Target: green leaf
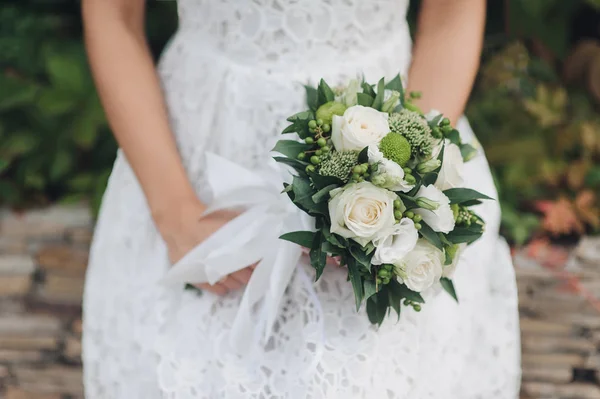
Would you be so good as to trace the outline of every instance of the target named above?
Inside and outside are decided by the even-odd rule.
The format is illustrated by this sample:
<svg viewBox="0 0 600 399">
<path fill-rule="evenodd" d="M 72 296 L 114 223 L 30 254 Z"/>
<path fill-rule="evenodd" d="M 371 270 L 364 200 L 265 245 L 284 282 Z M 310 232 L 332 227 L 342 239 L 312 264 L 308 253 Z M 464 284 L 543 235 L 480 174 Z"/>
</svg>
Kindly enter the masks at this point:
<svg viewBox="0 0 600 399">
<path fill-rule="evenodd" d="M 454 188 L 443 191 L 450 201 L 450 204 L 462 204 L 468 201 L 479 200 L 492 200 L 494 199 L 481 193 L 475 190 L 466 188 Z"/>
<path fill-rule="evenodd" d="M 401 192 L 396 193 L 398 194 L 407 209 L 407 210 L 419 208 L 414 197 L 413 197 Z M 418 186 L 420 187 L 420 183 Z"/>
<path fill-rule="evenodd" d="M 55 117 L 74 110 L 78 106 L 80 99 L 74 96 L 69 92 L 56 87 L 52 87 L 41 90 L 35 104 L 39 111 L 44 115 L 50 117 Z"/>
<path fill-rule="evenodd" d="M 273 157 L 273 158 L 276 162 L 281 163 L 287 165 L 291 167 L 298 172 L 301 176 L 306 174 L 305 170 L 308 165 L 308 163 L 293 158 L 281 157 Z"/>
<path fill-rule="evenodd" d="M 456 226 L 454 230 L 447 234 L 446 235 L 446 239 L 450 242 L 454 244 L 466 243 L 470 244 L 480 238 L 483 232 L 481 228 L 477 230 L 473 227 L 468 228 L 461 226 Z"/>
<path fill-rule="evenodd" d="M 367 302 L 367 313 L 369 320 L 372 324 L 381 325 L 386 315 L 388 308 L 388 297 L 385 293 L 381 292 L 370 298 Z"/>
<path fill-rule="evenodd" d="M 338 187 L 338 185 L 334 184 L 325 187 L 312 196 L 312 200 L 316 203 L 318 203 L 326 201 L 329 199 L 329 195 L 330 191 Z"/>
<path fill-rule="evenodd" d="M 362 278 L 355 260 L 352 256 L 347 257 L 348 277 L 352 284 L 355 296 L 356 308 L 358 312 L 364 296 L 363 289 Z"/>
<path fill-rule="evenodd" d="M 376 97 L 376 93 L 372 86 L 369 84 L 365 82 L 363 82 L 362 85 L 363 90 L 363 94 L 365 94 L 372 98 L 374 98 Z"/>
<path fill-rule="evenodd" d="M 390 81 L 385 85 L 385 89 L 386 89 L 399 92 L 401 94 L 401 98 L 405 97 L 404 96 L 404 89 L 400 75 L 398 74 Z"/>
<path fill-rule="evenodd" d="M 306 93 L 306 98 L 308 107 L 315 113 L 318 108 L 318 90 L 310 86 L 306 85 L 304 86 Z"/>
<path fill-rule="evenodd" d="M 336 177 L 332 176 L 322 176 L 317 173 L 309 172 L 308 174 L 311 180 L 315 187 L 315 188 L 319 190 L 331 185 L 342 186 L 344 185 L 343 181 Z"/>
<path fill-rule="evenodd" d="M 309 211 L 314 209 L 316 204 L 312 200 L 312 196 L 316 193 L 311 187 L 309 181 L 294 175 L 292 184 L 293 188 L 292 189 L 294 196 L 294 202 L 301 205 Z"/>
<path fill-rule="evenodd" d="M 344 249 L 347 247 L 347 240 L 344 238 L 336 234 L 332 234 L 330 231 L 330 227 L 326 224 L 321 229 L 325 239 L 326 240 L 333 245 L 338 247 Z"/>
<path fill-rule="evenodd" d="M 319 231 L 314 234 L 313 240 L 310 247 L 311 249 L 309 253 L 311 264 L 315 269 L 316 273 L 316 277 L 315 280 L 318 280 L 321 276 L 323 272 L 326 265 L 326 259 L 327 255 L 325 251 L 322 250 L 322 244 L 323 238 L 322 233 Z"/>
<path fill-rule="evenodd" d="M 46 51 L 46 68 L 51 82 L 53 86 L 73 93 L 84 94 L 89 79 L 85 59 L 73 49 L 58 52 L 53 49 Z"/>
<path fill-rule="evenodd" d="M 364 147 L 360 152 L 358 158 L 358 162 L 362 164 L 363 163 L 367 163 L 368 161 L 368 147 Z"/>
<path fill-rule="evenodd" d="M 357 104 L 362 106 L 369 107 L 373 104 L 374 98 L 367 94 L 363 93 L 357 93 Z"/>
<path fill-rule="evenodd" d="M 476 156 L 478 152 L 472 145 L 468 144 L 462 144 L 460 147 L 461 154 L 464 161 L 464 162 L 468 162 Z"/>
<path fill-rule="evenodd" d="M 280 153 L 290 158 L 296 159 L 299 153 L 309 150 L 311 147 L 310 145 L 293 140 L 279 140 L 271 151 Z"/>
<path fill-rule="evenodd" d="M 379 82 L 378 83 L 377 93 L 372 105 L 372 107 L 380 111 L 383 104 L 383 103 L 385 87 L 385 83 L 384 78 L 381 78 Z"/>
<path fill-rule="evenodd" d="M 401 313 L 401 304 L 403 297 L 403 292 L 401 288 L 401 285 L 395 278 L 390 280 L 390 283 L 386 286 L 387 288 L 390 306 L 395 310 L 398 316 L 398 321 Z"/>
<path fill-rule="evenodd" d="M 434 172 L 433 172 L 425 174 L 422 178 L 422 185 L 432 185 L 436 182 L 438 177 L 438 173 Z"/>
<path fill-rule="evenodd" d="M 319 106 L 331 101 L 334 101 L 335 97 L 334 93 L 333 92 L 327 83 L 322 79 L 321 80 L 318 87 L 318 104 Z"/>
<path fill-rule="evenodd" d="M 295 114 L 287 118 L 288 123 L 289 122 L 293 122 L 297 120 L 307 120 L 312 116 L 312 112 L 310 111 L 302 111 L 300 112 Z"/>
<path fill-rule="evenodd" d="M 0 148 L 4 154 L 11 156 L 16 156 L 27 153 L 31 151 L 38 145 L 39 137 L 32 133 L 27 131 L 19 131 L 11 134 L 4 142 L 0 143 Z"/>
<path fill-rule="evenodd" d="M 54 159 L 50 168 L 49 176 L 52 181 L 56 181 L 66 175 L 70 171 L 73 166 L 73 161 L 72 154 L 68 151 L 63 149 L 56 152 Z"/>
<path fill-rule="evenodd" d="M 420 223 L 422 227 L 419 231 L 420 234 L 427 240 L 436 247 L 441 250 L 443 250 L 443 245 L 437 233 L 429 226 L 424 222 Z"/>
<path fill-rule="evenodd" d="M 454 129 L 453 130 L 449 132 L 446 136 L 446 138 L 450 140 L 453 143 L 459 146 L 461 145 L 461 139 L 458 130 Z"/>
<path fill-rule="evenodd" d="M 440 279 L 440 282 L 444 290 L 448 293 L 454 298 L 456 302 L 458 302 L 458 298 L 452 280 L 444 277 Z"/>
<path fill-rule="evenodd" d="M 364 295 L 366 300 L 367 300 L 373 295 L 377 293 L 376 284 L 371 280 L 365 280 L 363 281 Z"/>
<path fill-rule="evenodd" d="M 35 83 L 13 77 L 10 77 L 0 72 L 0 110 L 6 110 L 24 105 L 27 105 L 33 103 L 37 94 L 39 87 Z"/>
<path fill-rule="evenodd" d="M 405 284 L 399 284 L 398 288 L 397 289 L 400 296 L 401 294 L 402 298 L 405 298 L 416 303 L 425 303 L 425 302 L 423 298 L 420 294 L 420 293 L 410 290 Z"/>
<path fill-rule="evenodd" d="M 292 232 L 284 234 L 279 237 L 280 239 L 294 243 L 306 248 L 311 248 L 315 237 L 315 232 L 307 231 L 295 231 L 297 232 Z"/>
<path fill-rule="evenodd" d="M 358 243 L 352 242 L 349 247 L 349 250 L 352 256 L 361 266 L 363 266 L 366 271 L 371 272 L 371 260 L 374 254 L 367 254 L 365 251 Z"/>
<path fill-rule="evenodd" d="M 11 162 L 9 159 L 6 159 L 0 158 L 0 174 L 6 170 L 10 166 Z"/>
</svg>

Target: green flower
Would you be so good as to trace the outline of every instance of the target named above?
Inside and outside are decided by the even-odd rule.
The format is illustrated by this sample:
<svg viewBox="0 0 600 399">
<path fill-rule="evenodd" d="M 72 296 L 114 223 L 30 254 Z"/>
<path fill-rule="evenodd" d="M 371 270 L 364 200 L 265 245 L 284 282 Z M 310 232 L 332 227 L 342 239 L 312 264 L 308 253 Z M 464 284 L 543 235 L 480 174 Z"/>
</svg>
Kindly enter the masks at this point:
<svg viewBox="0 0 600 399">
<path fill-rule="evenodd" d="M 348 182 L 353 169 L 358 163 L 358 152 L 354 151 L 346 151 L 342 152 L 331 152 L 326 154 L 322 159 L 318 173 L 323 176 L 332 176 L 341 179 L 344 183 Z"/>
<path fill-rule="evenodd" d="M 385 158 L 393 161 L 399 165 L 404 167 L 410 159 L 411 155 L 411 146 L 405 137 L 399 134 L 391 132 L 387 134 L 381 141 L 379 147 Z"/>
<path fill-rule="evenodd" d="M 330 101 L 320 106 L 316 112 L 316 116 L 317 120 L 322 120 L 324 124 L 327 124 L 331 126 L 332 122 L 333 115 L 342 116 L 346 110 L 346 106 L 343 104 L 338 102 Z"/>
<path fill-rule="evenodd" d="M 404 108 L 400 113 L 391 114 L 388 121 L 391 131 L 402 135 L 407 139 L 415 156 L 426 156 L 431 155 L 433 147 L 434 141 L 431 130 L 426 120 L 418 113 Z"/>
</svg>

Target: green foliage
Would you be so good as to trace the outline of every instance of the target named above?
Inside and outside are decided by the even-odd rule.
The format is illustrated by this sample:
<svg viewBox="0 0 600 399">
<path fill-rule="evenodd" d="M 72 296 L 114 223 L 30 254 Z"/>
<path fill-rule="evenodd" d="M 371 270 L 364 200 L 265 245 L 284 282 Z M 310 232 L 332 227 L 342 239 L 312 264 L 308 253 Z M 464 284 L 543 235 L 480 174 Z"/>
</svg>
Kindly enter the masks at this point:
<svg viewBox="0 0 600 399">
<path fill-rule="evenodd" d="M 32 0 L 6 1 L 0 9 L 0 205 L 19 207 L 42 205 L 52 201 L 69 202 L 87 200 L 96 210 L 104 191 L 116 153 L 117 146 L 110 132 L 89 71 L 82 42 L 79 2 L 57 0 L 51 3 Z M 150 10 L 149 25 L 153 30 L 151 43 L 155 49 L 161 47 L 168 37 L 164 14 L 158 19 L 156 5 L 151 5 Z"/>
</svg>

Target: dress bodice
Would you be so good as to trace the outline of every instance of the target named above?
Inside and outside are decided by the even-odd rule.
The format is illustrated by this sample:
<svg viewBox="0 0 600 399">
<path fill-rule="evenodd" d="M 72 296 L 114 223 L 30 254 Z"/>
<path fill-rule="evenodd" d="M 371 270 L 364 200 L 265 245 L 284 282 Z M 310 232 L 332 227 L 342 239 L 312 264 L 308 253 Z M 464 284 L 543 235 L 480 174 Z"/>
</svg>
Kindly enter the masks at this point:
<svg viewBox="0 0 600 399">
<path fill-rule="evenodd" d="M 334 65 L 344 59 L 352 60 L 369 56 L 373 51 L 392 41 L 403 41 L 408 43 L 404 51 L 410 52 L 410 39 L 406 21 L 408 0 L 179 0 L 180 35 L 193 36 L 205 46 L 212 47 L 236 63 L 260 65 L 267 69 L 289 71 L 291 64 L 299 69 L 313 68 L 317 65 Z"/>
</svg>

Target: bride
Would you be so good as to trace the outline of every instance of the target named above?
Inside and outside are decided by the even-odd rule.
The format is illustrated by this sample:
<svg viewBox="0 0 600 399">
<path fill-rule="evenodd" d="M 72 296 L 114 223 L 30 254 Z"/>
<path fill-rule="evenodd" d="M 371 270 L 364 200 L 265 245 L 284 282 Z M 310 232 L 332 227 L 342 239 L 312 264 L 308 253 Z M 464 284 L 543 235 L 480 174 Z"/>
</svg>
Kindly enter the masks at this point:
<svg viewBox="0 0 600 399">
<path fill-rule="evenodd" d="M 227 211 L 200 218 L 211 198 L 203 179 L 204 154 L 207 149 L 252 169 L 264 163 L 288 116 L 303 108 L 303 83 L 315 84 L 321 76 L 331 83 L 344 83 L 362 73 L 369 82 L 401 73 L 407 79 L 410 90 L 423 92 L 419 105 L 423 110 L 438 109 L 454 121 L 467 143 L 476 139 L 462 115 L 478 67 L 485 16 L 485 0 L 422 0 L 414 50 L 406 20 L 408 0 L 179 0 L 179 29 L 155 71 L 144 36 L 144 0 L 83 0 L 83 13 L 89 58 L 103 103 L 120 148 L 98 221 L 90 258 L 84 302 L 84 354 L 86 399 L 221 398 L 358 398 L 517 399 L 519 387 L 519 337 L 516 288 L 508 246 L 498 237 L 500 215 L 498 202 L 489 201 L 476 210 L 488 222 L 485 235 L 463 253 L 454 281 L 461 298 L 459 305 L 443 292 L 429 300 L 421 313 L 406 308 L 399 323 L 387 319 L 379 329 L 371 326 L 364 312 L 356 314 L 352 290 L 343 269 L 331 267 L 316 284 L 306 277 L 312 271 L 302 260 L 288 287 L 268 343 L 250 348 L 248 356 L 240 356 L 230 347 L 229 334 L 245 284 L 252 278 L 253 265 L 230 275 L 213 286 L 200 285 L 201 293 L 166 286 L 160 282 L 171 265 L 235 216 Z M 466 165 L 465 185 L 492 196 L 496 190 L 483 152 Z"/>
</svg>

